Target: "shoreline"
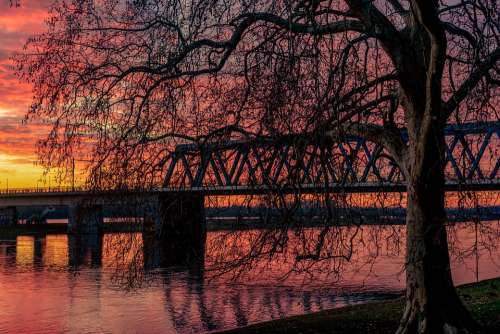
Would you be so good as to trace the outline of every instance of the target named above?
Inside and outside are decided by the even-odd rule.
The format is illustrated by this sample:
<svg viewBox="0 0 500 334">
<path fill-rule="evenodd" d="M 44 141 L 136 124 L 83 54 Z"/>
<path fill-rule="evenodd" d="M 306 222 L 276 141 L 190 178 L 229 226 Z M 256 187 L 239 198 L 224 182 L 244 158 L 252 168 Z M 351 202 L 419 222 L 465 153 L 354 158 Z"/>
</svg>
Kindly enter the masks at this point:
<svg viewBox="0 0 500 334">
<path fill-rule="evenodd" d="M 260 219 L 240 219 L 233 217 L 206 217 L 206 224 L 207 231 L 242 231 L 256 229 L 266 229 L 279 227 L 281 225 L 275 224 L 264 224 Z M 0 237 L 13 237 L 19 235 L 34 235 L 57 234 L 68 234 L 67 229 L 67 223 L 46 223 L 44 224 L 30 224 L 0 225 Z M 329 224 L 313 220 L 295 225 L 294 223 L 290 223 L 287 227 L 292 229 L 296 226 L 308 228 L 323 227 L 327 226 L 336 227 L 361 226 L 372 226 L 376 225 L 385 226 L 404 226 L 404 222 L 396 220 L 384 219 L 386 220 L 366 220 L 350 223 Z M 143 223 L 115 222 L 112 223 L 105 223 L 102 227 L 100 233 L 112 233 L 143 232 Z M 491 219 L 482 220 L 481 223 L 487 223 L 497 221 L 497 216 L 495 219 Z M 466 222 L 454 222 L 451 224 L 462 224 Z"/>
<path fill-rule="evenodd" d="M 361 333 L 365 334 L 380 333 L 395 333 L 402 313 L 404 299 L 400 297 L 391 300 L 367 303 L 331 309 L 308 314 L 299 315 L 252 324 L 247 326 L 213 333 L 214 334 L 290 334 L 307 333 L 324 334 L 329 333 L 348 334 Z M 469 283 L 456 287 L 460 297 L 476 319 L 485 327 L 485 333 L 500 333 L 500 277 L 486 280 L 475 283 Z"/>
</svg>

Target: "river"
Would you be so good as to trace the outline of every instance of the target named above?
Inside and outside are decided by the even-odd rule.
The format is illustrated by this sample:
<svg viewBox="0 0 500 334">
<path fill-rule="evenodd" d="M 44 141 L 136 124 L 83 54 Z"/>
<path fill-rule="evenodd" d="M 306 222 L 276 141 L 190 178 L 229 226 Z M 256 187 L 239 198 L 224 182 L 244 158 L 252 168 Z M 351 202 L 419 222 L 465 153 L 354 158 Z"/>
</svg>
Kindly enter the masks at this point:
<svg viewBox="0 0 500 334">
<path fill-rule="evenodd" d="M 289 236 L 287 246 L 273 257 L 257 256 L 250 259 L 242 270 L 222 272 L 213 268 L 219 268 L 224 259 L 237 259 L 263 234 L 260 230 L 249 230 L 236 232 L 208 231 L 204 265 L 190 268 L 159 268 L 145 250 L 140 233 L 77 237 L 60 234 L 40 236 L 18 236 L 14 239 L 0 239 L 0 333 L 193 333 L 208 332 L 248 325 L 252 323 L 352 304 L 392 298 L 404 288 L 404 226 L 370 226 L 336 228 L 327 246 L 329 258 L 317 261 L 294 262 L 295 254 L 305 246 L 301 243 L 304 238 L 312 239 L 320 235 L 320 228 L 310 228 L 300 232 L 288 231 Z M 449 234 L 455 285 L 500 276 L 500 221 L 479 223 L 464 223 L 456 225 Z"/>
</svg>

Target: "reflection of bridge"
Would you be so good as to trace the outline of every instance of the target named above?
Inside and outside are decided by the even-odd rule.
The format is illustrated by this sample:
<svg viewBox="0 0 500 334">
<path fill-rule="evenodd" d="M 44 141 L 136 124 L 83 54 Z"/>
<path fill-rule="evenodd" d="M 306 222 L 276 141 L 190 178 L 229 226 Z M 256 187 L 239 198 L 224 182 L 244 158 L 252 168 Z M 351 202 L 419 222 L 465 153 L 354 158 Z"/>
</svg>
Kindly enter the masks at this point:
<svg viewBox="0 0 500 334">
<path fill-rule="evenodd" d="M 56 312 L 58 308 L 46 307 L 46 302 L 56 300 L 64 304 L 70 299 L 77 297 L 78 302 L 73 305 L 69 317 L 91 313 L 91 319 L 100 325 L 104 316 L 101 312 L 110 312 L 112 307 L 100 307 L 102 296 L 112 297 L 108 302 L 120 305 L 128 305 L 125 301 L 115 302 L 109 291 L 124 287 L 130 289 L 131 285 L 121 279 L 129 275 L 143 290 L 138 290 L 143 293 L 154 292 L 151 296 L 157 296 L 152 304 L 150 298 L 145 311 L 135 304 L 122 308 L 120 314 L 128 314 L 127 307 L 133 312 L 150 312 L 155 309 L 168 325 L 179 333 L 205 332 L 246 325 L 273 318 L 279 318 L 295 314 L 309 313 L 338 306 L 362 302 L 371 298 L 384 299 L 396 296 L 396 293 L 370 293 L 365 285 L 362 292 L 353 291 L 344 288 L 306 287 L 298 283 L 287 286 L 252 285 L 211 282 L 204 278 L 203 267 L 190 269 L 182 268 L 164 271 L 156 271 L 156 265 L 144 268 L 115 266 L 115 256 L 122 260 L 121 252 L 114 255 L 107 252 L 114 243 L 113 238 L 120 240 L 120 235 L 93 235 L 79 236 L 31 236 L 8 240 L 0 240 L 0 272 L 3 267 L 15 273 L 17 267 L 23 271 L 29 270 L 42 272 L 35 275 L 29 275 L 27 286 L 36 282 L 36 287 L 49 285 L 60 294 L 55 297 L 42 300 L 40 312 Z M 43 272 L 48 267 L 51 279 L 47 280 Z M 71 274 L 67 276 L 66 272 L 77 273 L 79 269 L 80 275 Z M 158 250 L 148 249 L 154 253 L 159 254 Z M 159 245 L 147 245 L 149 249 Z M 135 294 L 128 294 L 123 300 Z M 150 328 L 145 325 L 144 331 Z M 134 297 L 131 301 L 138 301 Z"/>
<path fill-rule="evenodd" d="M 174 262 L 190 253 L 188 249 L 194 247 L 197 256 L 202 253 L 205 231 L 204 222 L 204 195 L 217 195 L 277 193 L 358 192 L 405 191 L 405 180 L 398 167 L 380 146 L 358 137 L 349 137 L 340 142 L 320 142 L 313 139 L 258 141 L 223 142 L 201 145 L 186 144 L 178 145 L 167 163 L 163 187 L 138 191 L 111 191 L 89 192 L 83 189 L 21 190 L 11 190 L 0 193 L 0 224 L 17 221 L 17 206 L 42 206 L 65 205 L 69 207 L 69 232 L 98 232 L 103 222 L 103 207 L 112 205 L 131 209 L 131 215 L 153 222 Z M 446 190 L 500 190 L 500 121 L 447 126 L 446 131 Z"/>
</svg>

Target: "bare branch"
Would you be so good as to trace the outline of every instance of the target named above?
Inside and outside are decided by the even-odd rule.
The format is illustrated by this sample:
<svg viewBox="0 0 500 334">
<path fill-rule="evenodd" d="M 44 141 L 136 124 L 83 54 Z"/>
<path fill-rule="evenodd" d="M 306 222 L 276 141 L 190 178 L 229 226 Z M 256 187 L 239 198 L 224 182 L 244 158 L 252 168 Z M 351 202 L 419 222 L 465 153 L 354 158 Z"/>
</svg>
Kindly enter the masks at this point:
<svg viewBox="0 0 500 334">
<path fill-rule="evenodd" d="M 388 150 L 393 159 L 394 159 L 403 170 L 407 167 L 406 164 L 407 149 L 406 145 L 402 139 L 400 130 L 373 124 L 353 123 L 345 123 L 336 128 L 327 132 L 326 135 L 334 139 L 338 139 L 345 135 L 359 136 L 373 142 L 381 145 Z"/>
<path fill-rule="evenodd" d="M 443 25 L 446 31 L 451 34 L 459 36 L 464 38 L 469 42 L 472 47 L 477 47 L 477 42 L 475 38 L 471 33 L 464 29 L 462 29 L 451 23 L 447 22 L 443 22 Z"/>
<path fill-rule="evenodd" d="M 303 34 L 320 35 L 343 33 L 351 31 L 356 32 L 366 32 L 365 27 L 359 20 L 343 20 L 323 25 L 312 25 L 293 22 L 291 18 L 287 19 L 270 13 L 245 13 L 232 21 L 236 22 L 243 18 L 243 22 L 247 22 L 250 24 L 258 22 L 264 22 L 271 23 L 279 27 L 295 33 Z"/>
<path fill-rule="evenodd" d="M 395 64 L 400 64 L 402 55 L 400 51 L 405 46 L 400 34 L 390 21 L 375 7 L 373 3 L 360 0 L 346 0 L 349 6 L 351 11 L 366 27 L 366 31 L 370 34 L 377 37 L 382 42 L 384 47 L 388 52 L 391 58 Z"/>
<path fill-rule="evenodd" d="M 443 116 L 442 121 L 446 122 L 449 117 L 456 109 L 459 105 L 477 85 L 483 77 L 487 76 L 488 72 L 500 61 L 500 48 L 498 48 L 492 52 L 481 62 L 477 65 L 475 69 L 471 72 L 469 76 L 462 84 L 453 95 L 448 100 L 444 105 L 443 110 Z"/>
</svg>

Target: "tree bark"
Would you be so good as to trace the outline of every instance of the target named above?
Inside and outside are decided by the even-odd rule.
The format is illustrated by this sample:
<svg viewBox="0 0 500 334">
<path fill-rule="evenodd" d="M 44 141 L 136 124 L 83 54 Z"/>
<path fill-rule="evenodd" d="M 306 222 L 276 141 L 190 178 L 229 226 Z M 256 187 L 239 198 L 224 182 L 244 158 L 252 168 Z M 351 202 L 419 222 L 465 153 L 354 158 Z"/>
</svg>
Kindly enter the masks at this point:
<svg viewBox="0 0 500 334">
<path fill-rule="evenodd" d="M 452 279 L 445 221 L 444 192 L 444 136 L 442 127 L 434 124 L 429 134 L 423 138 L 414 137 L 421 142 L 412 144 L 410 142 L 407 172 L 407 212 L 406 223 L 407 227 L 406 284 L 406 305 L 397 334 L 403 334 L 417 333 L 421 334 L 462 333 L 475 333 L 479 332 L 479 327 L 461 301 L 454 286 Z"/>
</svg>

